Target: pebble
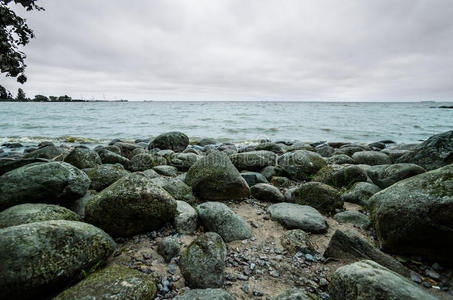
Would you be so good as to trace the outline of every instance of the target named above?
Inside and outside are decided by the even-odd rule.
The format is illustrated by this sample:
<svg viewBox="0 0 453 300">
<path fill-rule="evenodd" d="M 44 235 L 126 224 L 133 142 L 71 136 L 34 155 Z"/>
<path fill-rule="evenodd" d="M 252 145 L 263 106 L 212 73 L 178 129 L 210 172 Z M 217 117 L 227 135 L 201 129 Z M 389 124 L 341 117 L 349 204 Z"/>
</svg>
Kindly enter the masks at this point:
<svg viewBox="0 0 453 300">
<path fill-rule="evenodd" d="M 250 289 L 248 285 L 244 285 L 240 288 L 244 291 L 244 293 L 248 294 L 249 293 L 249 289 Z"/>
<path fill-rule="evenodd" d="M 410 272 L 410 276 L 411 280 L 417 283 L 421 283 L 422 282 L 421 277 L 420 275 L 415 272 L 411 270 Z"/>
<path fill-rule="evenodd" d="M 169 264 L 167 268 L 168 272 L 173 275 L 174 274 L 177 272 L 177 269 L 175 264 Z"/>
<path fill-rule="evenodd" d="M 312 262 L 316 262 L 316 258 L 314 257 L 310 254 L 305 254 L 305 259 L 308 261 Z"/>
<path fill-rule="evenodd" d="M 252 227 L 257 228 L 260 226 L 254 221 L 251 221 L 250 223 Z"/>
<path fill-rule="evenodd" d="M 280 277 L 280 274 L 274 270 L 272 271 L 270 271 L 269 274 L 273 277 L 277 278 Z"/>
<path fill-rule="evenodd" d="M 320 293 L 320 295 L 321 299 L 326 300 L 330 298 L 330 295 L 328 293 L 324 292 Z"/>
<path fill-rule="evenodd" d="M 427 282 L 423 282 L 423 286 L 427 288 L 431 288 L 433 286 L 431 284 Z"/>
<path fill-rule="evenodd" d="M 254 290 L 253 292 L 253 296 L 259 297 L 263 297 L 261 296 L 265 295 L 261 292 L 257 290 Z"/>
<path fill-rule="evenodd" d="M 435 280 L 438 280 L 440 277 L 440 275 L 435 271 L 431 269 L 426 269 L 425 273 L 426 275 L 427 276 Z"/>
<path fill-rule="evenodd" d="M 319 281 L 319 285 L 322 287 L 328 286 L 329 284 L 329 283 L 325 278 L 321 278 Z"/>
</svg>

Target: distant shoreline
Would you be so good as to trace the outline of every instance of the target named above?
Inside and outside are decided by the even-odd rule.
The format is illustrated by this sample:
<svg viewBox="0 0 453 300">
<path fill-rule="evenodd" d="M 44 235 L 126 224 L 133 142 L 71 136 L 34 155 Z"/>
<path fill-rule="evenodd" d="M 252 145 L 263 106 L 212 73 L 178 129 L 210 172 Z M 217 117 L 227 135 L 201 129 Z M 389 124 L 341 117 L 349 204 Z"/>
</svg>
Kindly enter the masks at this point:
<svg viewBox="0 0 453 300">
<path fill-rule="evenodd" d="M 0 99 L 0 102 L 4 102 L 25 103 L 33 103 L 37 102 L 54 103 L 62 103 L 81 102 L 130 102 L 127 100 L 89 100 L 73 99 L 69 101 L 49 100 L 48 101 L 44 100 L 24 100 L 6 99 Z"/>
</svg>

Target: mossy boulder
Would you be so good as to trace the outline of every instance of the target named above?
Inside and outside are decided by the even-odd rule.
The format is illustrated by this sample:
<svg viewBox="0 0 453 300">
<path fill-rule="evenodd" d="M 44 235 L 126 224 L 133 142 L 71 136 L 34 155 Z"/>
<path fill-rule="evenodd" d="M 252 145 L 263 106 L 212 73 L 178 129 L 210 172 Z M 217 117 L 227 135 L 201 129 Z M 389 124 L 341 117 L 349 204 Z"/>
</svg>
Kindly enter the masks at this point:
<svg viewBox="0 0 453 300">
<path fill-rule="evenodd" d="M 166 159 L 160 156 L 155 155 L 147 153 L 142 153 L 136 155 L 131 159 L 129 164 L 127 167 L 127 169 L 134 172 L 139 171 L 144 171 L 148 169 L 151 169 L 156 166 L 163 165 L 167 163 Z"/>
<path fill-rule="evenodd" d="M 279 144 L 270 142 L 264 142 L 266 143 L 261 143 L 256 146 L 255 149 L 256 151 L 264 150 L 273 152 L 277 154 L 283 154 L 285 151 L 283 147 Z"/>
<path fill-rule="evenodd" d="M 345 154 L 337 154 L 330 157 L 326 158 L 327 163 L 330 164 L 339 164 L 337 165 L 346 164 L 352 164 L 354 161 L 351 157 Z"/>
<path fill-rule="evenodd" d="M 363 169 L 357 166 L 351 165 L 338 165 L 334 164 L 332 165 L 328 165 L 319 170 L 314 177 L 313 180 L 327 184 L 337 188 L 346 187 L 350 186 L 356 182 L 362 182 L 367 180 L 367 175 Z"/>
<path fill-rule="evenodd" d="M 438 299 L 420 288 L 404 277 L 370 260 L 364 260 L 338 268 L 333 275 L 331 281 L 329 288 L 330 299 L 335 300 L 343 300 L 348 299 L 355 300 L 363 299 L 372 300 L 395 299 L 433 300 Z"/>
<path fill-rule="evenodd" d="M 61 160 L 63 159 L 62 155 L 64 151 L 65 150 L 52 144 L 49 144 L 39 148 L 31 152 L 24 155 L 24 158 L 32 158 L 36 159 L 37 158 L 52 159 L 59 158 L 56 160 Z"/>
<path fill-rule="evenodd" d="M 359 204 L 363 206 L 368 206 L 368 201 L 370 197 L 382 190 L 378 186 L 372 183 L 364 182 L 356 182 L 351 188 L 347 190 L 342 194 L 342 198 L 344 202 L 347 202 Z"/>
<path fill-rule="evenodd" d="M 153 170 L 160 174 L 164 176 L 176 176 L 178 171 L 176 167 L 168 165 L 159 165 L 155 167 L 154 166 Z"/>
<path fill-rule="evenodd" d="M 453 163 L 453 130 L 452 130 L 436 135 L 432 136 L 422 143 L 416 146 L 413 150 L 413 152 L 406 153 L 396 160 L 399 163 L 414 163 L 428 170 L 433 170 L 444 166 Z"/>
<path fill-rule="evenodd" d="M 304 231 L 300 229 L 287 230 L 281 237 L 280 241 L 283 248 L 287 250 L 290 254 L 294 254 L 297 252 L 301 252 L 311 254 L 315 253 L 315 247 L 311 240 L 309 235 Z"/>
<path fill-rule="evenodd" d="M 116 247 L 115 242 L 102 230 L 86 223 L 62 220 L 55 220 L 30 223 L 0 229 L 0 264 L 2 268 L 0 275 L 0 299 L 35 299 L 40 298 L 49 293 L 58 292 L 70 282 L 81 278 L 83 271 L 89 270 L 105 261 L 112 253 Z"/>
<path fill-rule="evenodd" d="M 24 224 L 36 222 L 41 221 L 56 220 L 60 220 L 79 221 L 78 215 L 72 211 L 66 208 L 57 205 L 45 204 L 36 203 L 36 204 L 27 203 L 14 206 L 4 210 L 5 211 L 0 212 L 0 228 L 2 228 Z"/>
<path fill-rule="evenodd" d="M 23 158 L 19 159 L 7 158 L 2 158 L 4 159 L 0 159 L 0 176 L 4 174 L 5 173 L 32 163 L 43 162 L 49 162 L 49 160 L 48 159 L 40 158 Z"/>
<path fill-rule="evenodd" d="M 373 182 L 381 188 L 385 188 L 390 186 L 395 183 L 402 180 L 425 172 L 425 169 L 415 164 L 405 163 L 398 163 L 400 164 L 383 165 L 379 165 L 368 168 L 367 173 Z"/>
<path fill-rule="evenodd" d="M 307 232 L 316 233 L 323 233 L 327 232 L 328 227 L 326 222 L 322 215 L 314 208 L 310 206 L 294 204 L 292 203 L 279 203 L 271 205 L 268 209 L 272 220 L 278 221 L 285 227 L 289 229 L 301 229 Z"/>
<path fill-rule="evenodd" d="M 29 164 L 6 173 L 0 176 L 0 210 L 22 203 L 51 203 L 65 205 L 71 203 L 72 201 L 81 197 L 86 193 L 90 184 L 90 180 L 84 172 L 67 163 L 61 162 L 50 162 L 46 163 L 37 163 Z"/>
<path fill-rule="evenodd" d="M 214 152 L 197 161 L 189 170 L 185 178 L 185 183 L 191 186 L 195 195 L 202 200 L 222 201 L 223 200 L 237 200 L 245 198 L 251 194 L 247 182 L 243 179 L 238 171 L 231 162 L 227 155 L 221 152 Z"/>
<path fill-rule="evenodd" d="M 430 259 L 435 258 L 439 261 L 453 262 L 451 251 L 453 245 L 453 163 L 442 168 L 414 176 L 396 183 L 371 197 L 370 202 L 372 222 L 381 247 L 387 252 L 403 254 L 416 255 Z"/>
<path fill-rule="evenodd" d="M 117 236 L 132 236 L 136 234 L 151 231 L 159 228 L 173 219 L 176 214 L 176 202 L 170 194 L 160 187 L 152 183 L 151 179 L 139 173 L 134 173 L 120 179 L 89 200 L 86 206 L 86 220 L 91 223 L 103 229 L 110 234 Z"/>
<path fill-rule="evenodd" d="M 355 226 L 363 229 L 367 229 L 369 228 L 371 223 L 369 217 L 366 215 L 357 211 L 344 211 L 336 214 L 332 217 L 338 222 L 341 223 L 351 224 Z"/>
<path fill-rule="evenodd" d="M 168 132 L 160 135 L 153 139 L 149 145 L 149 149 L 158 148 L 162 150 L 172 150 L 176 152 L 182 152 L 189 144 L 189 140 L 188 136 L 181 132 Z"/>
<path fill-rule="evenodd" d="M 138 154 L 133 150 L 140 149 L 144 149 L 140 145 L 132 143 L 118 142 L 113 145 L 117 147 L 121 150 L 121 155 L 129 159 L 132 159 L 134 155 Z M 140 152 L 142 151 L 140 150 L 139 150 Z"/>
<path fill-rule="evenodd" d="M 97 152 L 101 159 L 103 164 L 114 164 L 118 163 L 122 165 L 124 166 L 122 167 L 128 167 L 130 163 L 129 159 L 117 153 L 110 151 L 106 149 L 102 149 L 98 151 Z"/>
<path fill-rule="evenodd" d="M 315 174 L 318 170 L 325 166 L 326 166 L 326 161 L 318 154 L 310 151 L 304 150 L 297 150 L 297 151 L 286 153 L 278 158 L 278 164 L 290 178 L 300 180 L 304 180 L 309 179 L 310 176 Z"/>
<path fill-rule="evenodd" d="M 82 170 L 87 174 L 91 181 L 90 189 L 100 191 L 104 189 L 119 179 L 129 174 L 124 168 L 121 164 L 102 164 L 104 165 L 99 165 L 92 168 Z"/>
<path fill-rule="evenodd" d="M 120 299 L 136 299 L 151 300 L 155 297 L 157 290 L 153 279 L 146 275 L 138 271 L 125 267 L 116 265 L 112 265 L 96 272 L 92 274 L 77 284 L 69 288 L 54 298 L 54 300 L 69 300 L 88 299 L 97 300 Z"/>
<path fill-rule="evenodd" d="M 177 200 L 177 214 L 174 220 L 174 224 L 177 231 L 182 234 L 194 234 L 197 228 L 198 222 L 198 215 L 194 208 L 190 204 L 186 202 Z"/>
<path fill-rule="evenodd" d="M 302 185 L 293 192 L 292 195 L 294 203 L 302 205 L 308 205 L 313 207 L 322 212 L 328 214 L 334 214 L 336 209 L 341 209 L 344 203 L 341 197 L 339 192 L 334 188 L 326 184 L 318 182 L 309 182 Z"/>
<path fill-rule="evenodd" d="M 64 161 L 80 169 L 91 168 L 95 167 L 103 163 L 98 153 L 93 150 L 86 148 L 80 147 L 76 147 L 69 152 L 64 158 Z"/>
<path fill-rule="evenodd" d="M 230 158 L 235 167 L 239 170 L 259 171 L 268 166 L 275 166 L 277 159 L 277 155 L 270 151 L 262 150 L 260 151 L 255 151 L 239 153 L 231 155 Z"/>
<path fill-rule="evenodd" d="M 216 288 L 223 287 L 224 281 L 224 276 L 225 260 L 227 252 L 225 244 L 220 235 L 213 232 L 202 233 L 197 239 L 193 241 L 182 255 L 179 263 L 179 267 L 187 285 L 192 288 Z"/>
</svg>

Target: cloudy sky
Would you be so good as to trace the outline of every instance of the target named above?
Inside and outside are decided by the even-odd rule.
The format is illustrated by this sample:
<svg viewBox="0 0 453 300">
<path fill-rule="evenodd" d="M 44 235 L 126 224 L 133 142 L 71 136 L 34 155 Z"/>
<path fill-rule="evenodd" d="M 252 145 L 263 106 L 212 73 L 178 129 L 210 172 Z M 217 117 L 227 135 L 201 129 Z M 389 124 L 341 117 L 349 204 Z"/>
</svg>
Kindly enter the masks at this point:
<svg viewBox="0 0 453 300">
<path fill-rule="evenodd" d="M 151 0 L 80 0 L 74 1 L 48 0 L 40 1 L 47 11 L 26 13 L 20 10 L 36 33 L 36 37 L 26 48 L 29 81 L 22 87 L 29 97 L 36 94 L 55 95 L 67 94 L 75 98 L 93 99 L 168 100 L 269 100 L 366 101 L 453 100 L 453 6 L 451 0 L 347 0 L 343 1 L 311 0 Z M 0 81 L 15 93 L 18 86 L 14 80 L 1 77 Z"/>
</svg>

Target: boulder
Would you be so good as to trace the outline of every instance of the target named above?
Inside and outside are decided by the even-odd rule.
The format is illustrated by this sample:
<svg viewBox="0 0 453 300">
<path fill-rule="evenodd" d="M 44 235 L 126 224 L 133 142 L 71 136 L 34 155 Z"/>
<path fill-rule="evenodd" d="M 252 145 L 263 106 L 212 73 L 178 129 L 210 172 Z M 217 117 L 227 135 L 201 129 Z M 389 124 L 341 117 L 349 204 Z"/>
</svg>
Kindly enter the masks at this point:
<svg viewBox="0 0 453 300">
<path fill-rule="evenodd" d="M 115 236 L 132 236 L 136 234 L 143 233 L 158 229 L 166 223 L 172 220 L 176 214 L 176 202 L 170 194 L 160 187 L 152 183 L 151 179 L 139 173 L 134 173 L 120 179 L 89 200 L 86 206 L 86 220 L 91 223 L 103 229 L 107 232 Z"/>
<path fill-rule="evenodd" d="M 197 161 L 188 171 L 185 178 L 185 183 L 192 187 L 194 194 L 202 200 L 211 200 L 215 201 L 230 200 L 237 200 L 249 197 L 250 191 L 247 182 L 243 179 L 238 171 L 231 162 L 227 155 L 221 152 L 214 152 Z"/>
<path fill-rule="evenodd" d="M 116 163 L 123 165 L 123 167 L 128 167 L 130 163 L 129 159 L 117 153 L 110 151 L 106 149 L 102 149 L 96 152 L 100 155 L 100 157 L 103 164 L 118 164 Z"/>
<path fill-rule="evenodd" d="M 344 202 L 347 202 L 359 204 L 363 206 L 367 206 L 369 198 L 373 195 L 381 190 L 377 185 L 371 183 L 365 182 L 356 182 L 350 189 L 346 191 L 342 194 L 342 198 Z"/>
<path fill-rule="evenodd" d="M 124 266 L 112 265 L 89 275 L 89 276 L 77 284 L 69 288 L 54 298 L 56 300 L 101 299 L 154 299 L 157 291 L 154 280 L 147 275 L 133 269 Z"/>
<path fill-rule="evenodd" d="M 302 205 L 308 205 L 313 207 L 322 212 L 328 214 L 334 214 L 336 209 L 341 209 L 344 204 L 339 192 L 334 188 L 330 186 L 323 183 L 317 182 L 309 182 L 302 185 L 298 188 L 292 193 L 293 201 L 294 203 Z"/>
<path fill-rule="evenodd" d="M 61 220 L 53 220 L 24 224 L 0 229 L 0 264 L 4 271 L 0 272 L 0 299 L 39 299 L 48 293 L 55 292 L 66 286 L 71 281 L 79 279 L 83 270 L 88 270 L 105 261 L 112 253 L 116 247 L 115 242 L 103 231 L 89 224 L 80 222 Z"/>
<path fill-rule="evenodd" d="M 293 179 L 304 180 L 308 179 L 312 175 L 313 175 L 320 169 L 326 165 L 325 160 L 318 154 L 310 151 L 304 150 L 297 150 L 297 151 L 286 153 L 278 158 L 278 164 L 289 177 Z"/>
<path fill-rule="evenodd" d="M 242 172 L 241 175 L 245 180 L 249 186 L 250 187 L 251 187 L 256 184 L 261 183 L 268 183 L 267 179 L 261 173 L 255 172 Z"/>
<path fill-rule="evenodd" d="M 90 189 L 100 191 L 104 189 L 119 179 L 129 174 L 124 168 L 121 164 L 102 164 L 104 165 L 99 165 L 93 168 L 86 169 L 82 170 L 87 174 L 91 181 Z"/>
<path fill-rule="evenodd" d="M 184 133 L 180 132 L 168 132 L 155 137 L 149 145 L 149 149 L 158 148 L 162 150 L 168 150 L 166 149 L 172 150 L 176 152 L 182 152 L 189 144 L 189 138 Z"/>
<path fill-rule="evenodd" d="M 402 180 L 425 172 L 425 169 L 415 164 L 403 163 L 398 164 L 384 165 L 379 165 L 370 167 L 367 171 L 368 176 L 370 177 L 373 182 L 381 188 L 385 188 L 390 186 L 397 182 Z"/>
<path fill-rule="evenodd" d="M 280 176 L 283 174 L 283 170 L 281 168 L 274 166 L 266 166 L 261 172 L 261 174 L 265 176 L 267 180 L 271 180 L 273 176 Z"/>
<path fill-rule="evenodd" d="M 118 142 L 113 145 L 119 148 L 121 152 L 121 155 L 131 160 L 136 153 L 132 152 L 136 149 L 143 149 L 141 146 L 133 143 Z M 142 151 L 140 150 L 139 150 L 137 151 Z"/>
<path fill-rule="evenodd" d="M 335 151 L 336 150 L 332 147 L 326 144 L 323 144 L 315 147 L 315 151 L 323 157 L 327 158 L 332 156 Z"/>
<path fill-rule="evenodd" d="M 282 247 L 288 251 L 292 255 L 298 252 L 301 252 L 307 254 L 315 254 L 315 249 L 314 245 L 311 240 L 309 235 L 301 229 L 294 229 L 286 231 L 281 237 L 280 240 Z"/>
<path fill-rule="evenodd" d="M 167 180 L 163 180 L 162 183 L 158 184 L 159 185 L 164 189 L 177 200 L 182 200 L 187 202 L 190 204 L 192 204 L 196 202 L 196 198 L 194 196 L 192 192 L 192 188 L 186 184 L 181 180 L 176 178 L 172 178 L 174 179 Z M 158 180 L 156 180 L 154 178 L 153 182 Z"/>
<path fill-rule="evenodd" d="M 388 268 L 393 271 L 407 277 L 409 273 L 405 267 L 398 261 L 389 255 L 382 252 L 365 239 L 350 231 L 344 231 L 337 229 L 333 235 L 324 253 L 324 257 L 330 257 L 351 262 L 368 259 Z"/>
<path fill-rule="evenodd" d="M 154 168 L 156 166 L 163 165 L 167 163 L 165 159 L 162 157 L 155 155 L 146 153 L 142 153 L 142 154 L 135 155 L 130 161 L 129 165 L 128 165 L 127 169 L 133 172 L 141 171 L 145 171 L 145 170 Z"/>
<path fill-rule="evenodd" d="M 68 207 L 69 209 L 78 214 L 79 217 L 83 219 L 85 218 L 85 210 L 87 202 L 94 196 L 98 193 L 97 192 L 93 190 L 89 190 L 84 196 L 72 202 Z"/>
<path fill-rule="evenodd" d="M 206 202 L 197 206 L 196 210 L 201 221 L 208 231 L 217 232 L 225 242 L 230 242 L 236 240 L 244 240 L 252 237 L 252 232 L 250 226 L 245 221 L 232 211 L 229 207 L 222 203 L 218 202 Z"/>
<path fill-rule="evenodd" d="M 338 268 L 333 275 L 331 281 L 329 288 L 329 293 L 332 300 L 359 299 L 375 300 L 392 299 L 434 300 L 437 299 L 415 285 L 407 279 L 400 275 L 370 260 L 365 260 Z"/>
<path fill-rule="evenodd" d="M 339 164 L 337 165 L 346 164 L 350 164 L 354 163 L 354 160 L 349 156 L 345 154 L 337 154 L 327 158 L 326 160 L 328 164 Z"/>
<path fill-rule="evenodd" d="M 256 151 L 239 153 L 231 155 L 230 158 L 235 167 L 239 170 L 259 171 L 265 167 L 270 166 L 276 166 L 277 155 L 270 151 L 261 150 L 263 151 Z"/>
<path fill-rule="evenodd" d="M 278 188 L 283 188 L 291 186 L 292 183 L 291 182 L 287 177 L 279 176 L 273 176 L 270 183 L 274 186 Z"/>
<path fill-rule="evenodd" d="M 359 151 L 361 152 L 357 152 L 352 155 L 352 159 L 353 159 L 355 164 L 380 165 L 387 164 L 391 164 L 391 161 L 389 157 L 384 153 L 376 151 Z"/>
<path fill-rule="evenodd" d="M 393 163 L 397 163 L 395 162 L 402 156 L 408 153 L 409 153 L 413 152 L 409 150 L 388 149 L 383 149 L 385 150 L 380 151 L 388 155 Z"/>
<path fill-rule="evenodd" d="M 201 234 L 197 239 L 193 241 L 182 255 L 179 263 L 179 267 L 187 285 L 192 288 L 214 288 L 223 287 L 224 281 L 224 276 L 225 260 L 227 252 L 224 242 L 218 234 L 211 232 Z"/>
<path fill-rule="evenodd" d="M 38 158 L 24 158 L 18 159 L 6 158 L 2 158 L 4 159 L 0 159 L 0 176 L 7 172 L 24 166 L 32 163 L 43 162 L 49 162 L 49 160 L 48 159 Z"/>
<path fill-rule="evenodd" d="M 41 147 L 40 147 L 36 150 L 31 152 L 24 155 L 24 158 L 33 159 L 39 158 L 50 159 L 58 158 L 58 160 L 62 160 L 63 149 L 52 144 L 51 144 Z"/>
<path fill-rule="evenodd" d="M 352 156 L 357 152 L 367 151 L 371 150 L 371 149 L 365 146 L 360 145 L 356 144 L 348 144 L 341 146 L 339 149 L 335 150 L 334 155 L 340 154 L 344 154 L 351 157 Z"/>
<path fill-rule="evenodd" d="M 79 221 L 78 215 L 72 211 L 66 208 L 57 205 L 43 204 L 35 204 L 25 203 L 27 204 L 22 204 L 11 207 L 0 212 L 0 228 L 2 228 L 24 224 L 36 222 L 41 221 L 56 220 L 60 220 Z"/>
<path fill-rule="evenodd" d="M 89 149 L 80 147 L 76 147 L 69 152 L 64 158 L 64 161 L 80 169 L 91 168 L 95 167 L 98 165 L 102 164 L 101 159 L 97 152 Z"/>
<path fill-rule="evenodd" d="M 170 160 L 170 164 L 176 167 L 180 170 L 182 171 L 186 171 L 197 161 L 201 158 L 201 156 L 193 153 L 178 153 L 174 155 L 173 155 Z"/>
<path fill-rule="evenodd" d="M 301 229 L 307 232 L 316 233 L 325 233 L 327 230 L 327 224 L 322 215 L 313 207 L 289 203 L 279 203 L 271 205 L 268 209 L 272 219 L 280 222 L 284 226 L 289 229 Z"/>
<path fill-rule="evenodd" d="M 69 164 L 61 162 L 49 162 L 47 163 L 37 163 L 29 164 L 6 173 L 0 176 L 0 210 L 22 203 L 52 203 L 65 205 L 83 196 L 87 191 L 90 184 L 90 180 L 86 174 L 82 171 Z"/>
<path fill-rule="evenodd" d="M 416 255 L 430 259 L 436 258 L 437 261 L 453 262 L 451 251 L 453 247 L 453 204 L 453 163 L 442 168 L 414 176 L 396 183 L 371 197 L 370 202 L 372 221 L 380 245 L 385 252 Z"/>
<path fill-rule="evenodd" d="M 269 142 L 264 142 L 266 143 L 261 143 L 256 146 L 255 149 L 257 151 L 264 150 L 273 152 L 277 154 L 283 154 L 284 152 L 284 150 L 281 145 L 275 143 Z"/>
<path fill-rule="evenodd" d="M 198 215 L 194 208 L 189 204 L 183 201 L 177 200 L 177 214 L 174 219 L 175 229 L 181 234 L 194 234 L 197 228 L 198 222 Z"/>
<path fill-rule="evenodd" d="M 250 192 L 251 190 L 251 194 L 255 199 L 263 201 L 276 202 L 284 202 L 284 198 L 283 194 L 279 191 L 279 189 L 272 185 L 264 183 L 260 183 L 251 187 Z"/>
<path fill-rule="evenodd" d="M 176 176 L 178 171 L 176 167 L 167 165 L 160 165 L 155 167 L 154 166 L 153 170 L 160 174 L 164 176 Z"/>
<path fill-rule="evenodd" d="M 364 170 L 358 166 L 352 165 L 338 165 L 334 164 L 332 165 L 328 165 L 319 170 L 314 177 L 313 181 L 321 182 L 338 188 L 345 187 L 349 186 L 357 182 L 367 181 L 367 176 Z"/>
<path fill-rule="evenodd" d="M 187 291 L 173 298 L 173 300 L 233 300 L 234 298 L 228 294 L 225 290 L 221 289 L 211 289 L 207 288 L 209 289 L 195 289 Z"/>
<path fill-rule="evenodd" d="M 334 220 L 335 220 L 340 223 L 344 223 L 351 224 L 357 227 L 364 229 L 368 229 L 371 223 L 369 217 L 364 214 L 357 211 L 345 211 L 337 213 L 333 216 Z"/>
<path fill-rule="evenodd" d="M 396 161 L 399 163 L 413 163 L 418 165 L 428 170 L 433 170 L 444 166 L 453 163 L 453 130 L 436 135 L 432 136 L 422 143 L 415 147 L 412 152 L 403 155 Z"/>
<path fill-rule="evenodd" d="M 200 145 L 198 146 L 204 147 L 208 145 L 216 145 L 218 142 L 216 140 L 209 138 L 204 138 L 198 142 L 197 145 Z"/>
</svg>

